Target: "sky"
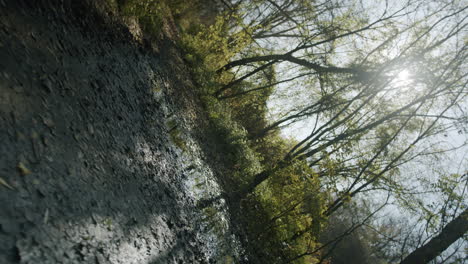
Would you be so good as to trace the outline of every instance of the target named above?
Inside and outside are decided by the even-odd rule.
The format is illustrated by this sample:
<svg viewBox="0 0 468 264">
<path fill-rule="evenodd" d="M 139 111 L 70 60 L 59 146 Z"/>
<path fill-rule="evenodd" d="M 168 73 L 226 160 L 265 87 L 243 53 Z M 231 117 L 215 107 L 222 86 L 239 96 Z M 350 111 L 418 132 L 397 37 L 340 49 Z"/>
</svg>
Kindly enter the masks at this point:
<svg viewBox="0 0 468 264">
<path fill-rule="evenodd" d="M 415 147 L 421 149 L 429 145 L 437 145 L 437 149 L 444 150 L 454 149 L 435 156 L 424 156 L 401 166 L 401 179 L 406 186 L 411 186 L 416 190 L 424 191 L 427 185 L 423 185 L 423 181 L 435 184 L 441 175 L 460 174 L 460 175 L 468 173 L 468 121 L 465 119 L 464 128 L 460 127 L 450 130 L 443 134 L 432 137 L 422 145 Z M 305 104 L 311 100 L 311 95 L 307 95 L 307 89 L 299 83 L 295 84 L 280 84 L 268 104 L 272 121 L 278 118 L 285 109 L 289 110 L 298 105 Z M 305 138 L 310 132 L 316 121 L 312 117 L 298 122 L 281 129 L 281 134 L 287 138 L 293 138 L 299 141 Z M 411 88 L 414 81 L 414 72 L 407 68 L 398 68 L 398 72 L 394 85 L 401 87 L 396 90 L 397 98 L 413 92 Z M 396 217 L 405 218 L 410 222 L 418 219 L 399 207 L 392 206 L 383 211 L 381 215 L 389 214 Z M 417 7 L 415 12 L 410 17 L 412 22 L 427 16 L 428 8 L 432 6 L 427 2 L 427 6 L 423 5 Z M 370 14 L 379 15 L 385 6 L 385 1 L 366 1 L 361 2 L 368 8 L 373 8 L 378 11 Z M 438 23 L 431 36 L 435 38 L 447 33 L 450 28 L 451 23 Z M 452 111 L 447 112 L 447 115 L 464 114 L 466 119 L 468 112 L 468 101 L 465 92 L 465 99 L 461 101 L 458 112 Z M 417 196 L 426 206 L 437 201 L 442 197 L 429 194 Z M 276 69 L 285 73 L 283 78 L 296 74 L 296 69 L 290 69 L 287 65 L 281 64 Z M 403 1 L 389 1 L 387 7 L 396 10 Z M 400 51 L 398 47 L 401 43 L 396 42 L 393 50 L 388 50 L 387 55 L 391 56 Z M 454 9 L 463 6 L 463 1 L 444 1 L 452 4 Z M 461 21 L 467 25 L 464 17 L 468 16 L 467 11 L 456 16 L 457 21 Z M 433 24 L 445 14 L 441 13 L 431 16 Z M 341 54 L 346 54 L 346 48 L 336 50 Z M 348 59 L 342 57 L 336 62 L 344 62 Z M 407 36 L 403 36 L 399 41 L 408 41 Z M 468 197 L 465 193 L 465 205 L 468 205 Z M 291 43 L 284 43 L 286 51 Z M 409 21 L 401 20 L 402 27 Z M 467 30 L 463 30 L 466 39 Z M 450 121 L 444 120 L 445 125 Z M 414 180 L 419 177 L 422 181 Z M 461 39 L 455 38 L 454 42 Z M 384 198 L 382 193 L 379 198 Z M 445 3 L 439 0 L 439 4 Z M 437 54 L 437 50 L 432 54 Z"/>
</svg>

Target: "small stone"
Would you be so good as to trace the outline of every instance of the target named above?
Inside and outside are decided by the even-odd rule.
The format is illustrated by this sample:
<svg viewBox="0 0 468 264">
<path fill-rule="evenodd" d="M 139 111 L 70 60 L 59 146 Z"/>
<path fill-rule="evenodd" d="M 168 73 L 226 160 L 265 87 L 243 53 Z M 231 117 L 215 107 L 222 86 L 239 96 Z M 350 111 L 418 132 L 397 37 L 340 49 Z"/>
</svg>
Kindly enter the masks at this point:
<svg viewBox="0 0 468 264">
<path fill-rule="evenodd" d="M 98 253 L 95 257 L 95 262 L 98 264 L 102 264 L 107 263 L 106 259 L 105 258 L 102 254 Z"/>
<path fill-rule="evenodd" d="M 49 93 L 53 92 L 52 91 L 52 82 L 48 79 L 43 79 L 42 83 L 45 90 Z"/>
<path fill-rule="evenodd" d="M 88 130 L 91 135 L 94 135 L 94 129 L 92 125 L 90 124 L 88 124 Z"/>
<path fill-rule="evenodd" d="M 43 122 L 48 128 L 52 128 L 56 125 L 55 124 L 52 119 L 48 118 L 43 118 Z"/>
<path fill-rule="evenodd" d="M 46 146 L 50 145 L 49 144 L 49 139 L 47 137 L 43 136 L 42 139 L 43 144 Z"/>
</svg>

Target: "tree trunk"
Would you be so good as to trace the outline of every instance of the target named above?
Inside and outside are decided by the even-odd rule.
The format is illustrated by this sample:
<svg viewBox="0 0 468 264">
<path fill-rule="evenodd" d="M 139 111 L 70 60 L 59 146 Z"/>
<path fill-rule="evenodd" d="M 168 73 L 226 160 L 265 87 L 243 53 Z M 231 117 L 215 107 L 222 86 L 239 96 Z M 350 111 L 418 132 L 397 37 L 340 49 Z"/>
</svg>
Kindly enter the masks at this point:
<svg viewBox="0 0 468 264">
<path fill-rule="evenodd" d="M 464 235 L 468 230 L 468 208 L 466 210 L 444 227 L 439 235 L 430 240 L 427 244 L 415 250 L 406 257 L 400 264 L 422 264 L 427 263 L 432 260 L 439 255 L 445 250 L 453 243 Z"/>
<path fill-rule="evenodd" d="M 355 67 L 347 68 L 338 67 L 334 66 L 323 66 L 313 62 L 303 59 L 292 56 L 289 52 L 285 54 L 274 54 L 270 55 L 258 56 L 248 58 L 244 58 L 231 62 L 227 64 L 217 71 L 219 73 L 223 71 L 226 71 L 234 67 L 246 65 L 251 63 L 260 62 L 272 61 L 276 62 L 285 61 L 299 65 L 309 69 L 313 70 L 318 73 L 325 73 L 348 74 L 358 75 L 362 79 L 370 78 L 368 77 L 372 74 Z"/>
</svg>

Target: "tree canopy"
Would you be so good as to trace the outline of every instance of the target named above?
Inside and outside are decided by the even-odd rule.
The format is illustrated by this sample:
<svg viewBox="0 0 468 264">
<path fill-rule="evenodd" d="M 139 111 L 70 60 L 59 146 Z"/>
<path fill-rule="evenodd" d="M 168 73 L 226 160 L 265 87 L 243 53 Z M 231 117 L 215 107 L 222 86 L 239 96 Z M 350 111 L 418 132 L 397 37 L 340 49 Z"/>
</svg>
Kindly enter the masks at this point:
<svg viewBox="0 0 468 264">
<path fill-rule="evenodd" d="M 198 79 L 204 86 L 204 95 L 217 100 L 216 104 L 227 106 L 232 112 L 225 115 L 232 118 L 246 130 L 245 144 L 261 156 L 259 165 L 243 174 L 247 174 L 236 193 L 236 198 L 241 200 L 253 195 L 261 197 L 264 213 L 270 215 L 270 222 L 263 224 L 284 228 L 274 234 L 285 246 L 316 227 L 312 220 L 331 216 L 352 202 L 371 197 L 379 198 L 388 196 L 391 204 L 412 212 L 414 217 L 433 217 L 426 222 L 424 240 L 428 241 L 444 229 L 428 229 L 436 217 L 442 227 L 455 220 L 466 207 L 465 188 L 461 186 L 466 177 L 466 157 L 461 158 L 462 165 L 441 171 L 426 169 L 422 163 L 465 151 L 468 115 L 466 51 L 467 7 L 462 1 L 433 1 L 411 0 L 402 2 L 386 1 L 380 2 L 362 1 L 224 0 L 222 14 L 213 25 L 201 28 L 189 39 L 189 50 L 200 55 L 187 59 L 203 64 L 205 69 Z M 293 262 L 308 257 L 308 261 L 326 261 L 315 253 L 326 248 L 303 241 L 302 251 L 295 256 L 284 256 L 283 260 Z M 311 204 L 306 186 L 311 183 L 322 193 L 319 213 L 305 210 Z M 294 182 L 293 193 L 287 195 L 277 190 L 279 181 L 284 186 Z M 372 223 L 374 230 L 379 229 L 375 221 L 363 216 L 364 221 L 359 227 Z M 293 132 L 295 140 L 283 140 L 280 136 Z M 431 209 L 421 199 L 427 199 L 438 203 Z M 386 245 L 386 249 L 389 253 L 396 245 Z M 419 173 L 411 175 L 411 169 L 416 167 Z M 417 242 L 411 247 L 403 248 L 422 248 Z M 455 138 L 454 143 L 448 143 L 447 137 Z M 241 162 L 233 162 L 237 171 Z M 446 213 L 451 200 L 453 209 Z M 408 251 L 402 251 L 400 256 L 409 255 Z M 294 226 L 285 223 L 297 220 Z"/>
</svg>

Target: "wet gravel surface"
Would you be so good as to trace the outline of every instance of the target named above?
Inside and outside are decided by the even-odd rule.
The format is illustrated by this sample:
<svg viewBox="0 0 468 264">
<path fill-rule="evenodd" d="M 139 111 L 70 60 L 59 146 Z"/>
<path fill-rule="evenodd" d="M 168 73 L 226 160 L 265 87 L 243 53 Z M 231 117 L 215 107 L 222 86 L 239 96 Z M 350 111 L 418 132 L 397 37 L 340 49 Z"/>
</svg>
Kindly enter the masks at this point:
<svg viewBox="0 0 468 264">
<path fill-rule="evenodd" d="M 218 196 L 220 192 L 212 171 L 207 165 L 199 144 L 192 135 L 196 122 L 196 114 L 179 93 L 191 85 L 179 55 L 169 40 L 161 41 L 157 54 L 146 50 L 132 40 L 125 28 L 104 23 L 76 6 L 57 1 L 20 6 L 14 1 L 0 0 L 0 263 L 233 263 L 239 253 L 237 243 L 230 229 L 224 201 L 219 200 L 201 209 L 196 203 Z"/>
</svg>

